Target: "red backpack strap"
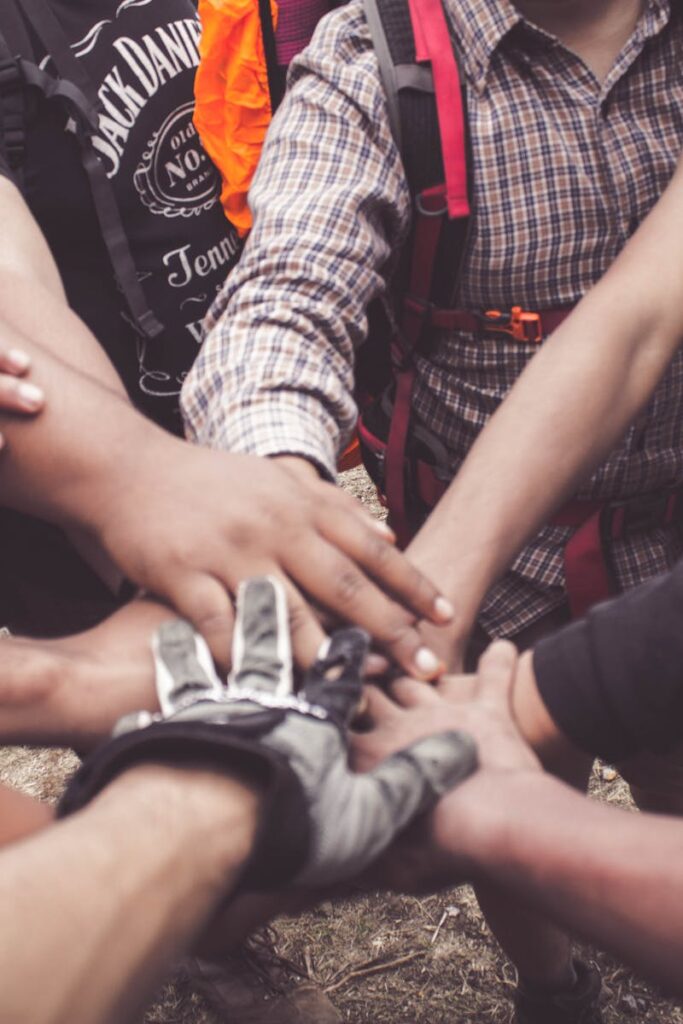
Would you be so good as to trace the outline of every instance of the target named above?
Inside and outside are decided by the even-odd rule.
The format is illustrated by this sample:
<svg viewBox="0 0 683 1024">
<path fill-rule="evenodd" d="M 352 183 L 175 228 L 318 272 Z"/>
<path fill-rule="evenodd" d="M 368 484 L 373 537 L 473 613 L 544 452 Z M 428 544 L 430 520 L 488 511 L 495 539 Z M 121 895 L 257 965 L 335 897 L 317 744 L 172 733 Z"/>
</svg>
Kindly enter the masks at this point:
<svg viewBox="0 0 683 1024">
<path fill-rule="evenodd" d="M 411 534 L 408 487 L 417 488 L 417 481 L 406 481 L 406 460 L 415 372 L 414 354 L 420 344 L 434 304 L 444 305 L 454 290 L 465 247 L 469 214 L 466 112 L 458 63 L 441 0 L 365 0 L 365 8 L 384 84 L 394 138 L 400 151 L 414 204 L 413 228 L 397 290 L 403 293 L 392 350 L 392 359 L 395 393 L 384 468 L 384 485 L 392 523 L 401 546 L 407 544 Z"/>
<path fill-rule="evenodd" d="M 450 218 L 461 218 L 470 216 L 468 185 L 465 116 L 459 70 L 445 14 L 441 0 L 408 0 L 415 41 L 415 58 L 418 63 L 429 62 L 433 78 L 444 168 L 448 214 Z"/>
</svg>

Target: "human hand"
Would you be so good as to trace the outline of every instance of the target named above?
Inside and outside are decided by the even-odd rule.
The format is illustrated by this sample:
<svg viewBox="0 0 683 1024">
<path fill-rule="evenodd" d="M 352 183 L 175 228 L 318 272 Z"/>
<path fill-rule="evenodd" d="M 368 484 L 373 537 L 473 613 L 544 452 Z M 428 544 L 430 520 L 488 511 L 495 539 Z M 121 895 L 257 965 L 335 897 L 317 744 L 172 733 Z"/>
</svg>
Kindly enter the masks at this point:
<svg viewBox="0 0 683 1024">
<path fill-rule="evenodd" d="M 0 347 L 0 412 L 27 414 L 36 414 L 42 409 L 44 402 L 44 395 L 41 389 L 32 383 L 21 379 L 30 369 L 30 361 L 28 355 L 19 349 L 13 348 L 7 349 Z M 0 432 L 0 449 L 4 444 L 4 437 Z"/>
<path fill-rule="evenodd" d="M 265 788 L 266 808 L 257 850 L 245 875 L 245 887 L 270 888 L 289 882 L 306 887 L 324 885 L 353 876 L 375 859 L 414 816 L 434 805 L 440 796 L 467 776 L 476 765 L 471 741 L 460 733 L 442 730 L 426 739 L 407 745 L 365 774 L 352 773 L 348 765 L 348 724 L 362 691 L 361 673 L 368 637 L 353 628 L 333 634 L 327 651 L 306 674 L 300 694 L 294 694 L 284 589 L 276 579 L 252 579 L 240 588 L 231 673 L 226 689 L 216 676 L 206 645 L 182 619 L 160 627 L 155 643 L 160 714 L 139 713 L 128 716 L 118 724 L 113 741 L 96 752 L 74 779 L 62 808 L 72 812 L 87 803 L 117 774 L 142 761 L 193 761 L 250 774 Z"/>
<path fill-rule="evenodd" d="M 121 716 L 136 709 L 158 710 L 150 641 L 160 623 L 176 616 L 171 610 L 148 600 L 136 600 L 124 606 L 103 622 L 80 634 L 56 639 L 42 640 L 9 637 L 0 640 L 0 738 L 4 744 L 17 743 L 74 747 L 81 753 L 106 739 Z"/>
<path fill-rule="evenodd" d="M 425 646 L 434 652 L 444 666 L 447 673 L 459 674 L 463 672 L 465 657 L 470 636 L 470 629 L 460 621 L 460 616 L 456 615 L 451 623 L 439 626 L 423 620 L 419 625 L 419 632 Z"/>
<path fill-rule="evenodd" d="M 272 460 L 199 448 L 166 436 L 157 436 L 153 442 L 132 452 L 110 482 L 103 481 L 104 494 L 97 505 L 99 539 L 112 560 L 129 577 L 145 589 L 164 598 L 205 637 L 217 662 L 228 666 L 233 600 L 240 582 L 254 575 L 273 575 L 285 584 L 296 662 L 311 665 L 325 635 L 307 600 L 315 601 L 345 621 L 362 625 L 403 669 L 420 678 L 434 678 L 444 666 L 426 649 L 416 626 L 418 619 L 446 622 L 453 611 L 434 586 L 394 548 L 391 531 L 368 516 L 356 499 L 312 474 L 307 479 Z"/>
<path fill-rule="evenodd" d="M 477 676 L 445 677 L 435 688 L 404 678 L 391 685 L 392 700 L 374 687 L 367 687 L 368 701 L 365 713 L 373 727 L 369 732 L 356 734 L 353 741 L 353 764 L 363 771 L 398 747 L 443 728 L 462 729 L 474 738 L 478 751 L 480 769 L 460 787 L 442 799 L 427 822 L 419 822 L 393 846 L 373 877 L 397 889 L 420 890 L 473 878 L 484 849 L 498 833 L 497 829 L 514 814 L 512 797 L 518 802 L 521 780 L 541 772 L 539 760 L 523 740 L 512 717 L 511 697 L 517 654 L 509 642 L 496 642 L 482 655 Z"/>
</svg>

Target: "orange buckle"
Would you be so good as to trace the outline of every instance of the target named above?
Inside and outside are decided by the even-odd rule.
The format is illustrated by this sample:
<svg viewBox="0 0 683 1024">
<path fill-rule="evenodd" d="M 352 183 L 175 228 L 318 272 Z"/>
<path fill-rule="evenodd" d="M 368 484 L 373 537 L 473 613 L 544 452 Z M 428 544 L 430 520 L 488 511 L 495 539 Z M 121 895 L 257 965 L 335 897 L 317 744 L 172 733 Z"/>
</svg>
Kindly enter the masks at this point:
<svg viewBox="0 0 683 1024">
<path fill-rule="evenodd" d="M 543 340 L 543 333 L 540 313 L 524 311 L 521 306 L 513 306 L 508 314 L 495 310 L 487 310 L 484 315 L 484 321 L 487 329 L 508 334 L 515 340 L 523 343 L 538 344 Z"/>
</svg>

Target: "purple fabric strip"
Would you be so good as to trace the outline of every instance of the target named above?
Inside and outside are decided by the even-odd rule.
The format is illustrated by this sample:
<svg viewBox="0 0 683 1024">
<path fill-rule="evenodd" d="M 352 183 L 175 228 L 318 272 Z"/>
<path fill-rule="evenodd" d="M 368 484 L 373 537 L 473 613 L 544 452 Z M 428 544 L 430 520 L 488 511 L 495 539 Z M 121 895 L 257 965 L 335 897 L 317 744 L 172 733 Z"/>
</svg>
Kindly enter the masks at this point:
<svg viewBox="0 0 683 1024">
<path fill-rule="evenodd" d="M 331 5 L 328 0 L 279 0 L 278 5 L 279 9 L 278 24 L 275 36 L 278 65 L 287 66 L 295 55 L 307 45 L 319 19 L 331 9 Z"/>
</svg>

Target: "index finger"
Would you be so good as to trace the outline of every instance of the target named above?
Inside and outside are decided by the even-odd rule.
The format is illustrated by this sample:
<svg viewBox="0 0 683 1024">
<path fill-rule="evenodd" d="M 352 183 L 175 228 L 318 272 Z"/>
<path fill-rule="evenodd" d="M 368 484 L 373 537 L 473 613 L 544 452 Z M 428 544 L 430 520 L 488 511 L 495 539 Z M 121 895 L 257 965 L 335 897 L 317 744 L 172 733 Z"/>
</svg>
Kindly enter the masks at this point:
<svg viewBox="0 0 683 1024">
<path fill-rule="evenodd" d="M 417 617 L 444 626 L 452 620 L 454 612 L 451 602 L 440 593 L 438 589 L 416 566 L 370 523 L 357 516 L 349 516 L 347 508 L 331 503 L 320 529 L 321 534 L 373 578 L 384 591 L 392 595 L 407 609 L 411 610 Z"/>
</svg>

